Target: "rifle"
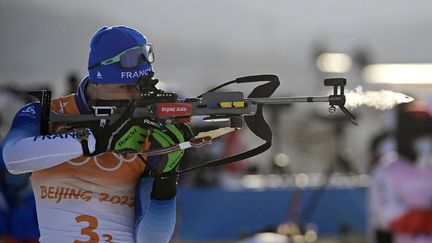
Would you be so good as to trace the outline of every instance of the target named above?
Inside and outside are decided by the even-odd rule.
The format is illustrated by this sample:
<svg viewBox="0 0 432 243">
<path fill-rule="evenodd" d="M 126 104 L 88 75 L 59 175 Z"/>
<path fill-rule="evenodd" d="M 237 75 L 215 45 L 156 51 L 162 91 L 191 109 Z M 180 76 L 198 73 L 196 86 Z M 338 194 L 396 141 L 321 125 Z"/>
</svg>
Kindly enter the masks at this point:
<svg viewBox="0 0 432 243">
<path fill-rule="evenodd" d="M 280 84 L 278 76 L 270 74 L 241 77 L 218 86 L 194 98 L 179 99 L 175 93 L 166 92 L 155 87 L 159 80 L 153 79 L 152 74 L 138 82 L 138 87 L 143 97 L 132 102 L 128 100 L 89 100 L 88 104 L 93 110 L 95 114 L 64 115 L 50 110 L 50 102 L 51 92 L 47 90 L 29 92 L 29 94 L 38 98 L 42 105 L 41 130 L 42 134 L 50 133 L 55 125 L 61 124 L 73 129 L 80 128 L 90 128 L 96 126 L 104 126 L 113 124 L 127 112 L 129 117 L 136 119 L 142 119 L 142 123 L 155 123 L 168 121 L 182 123 L 189 122 L 191 117 L 202 115 L 204 120 L 211 121 L 230 120 L 230 128 L 210 133 L 199 134 L 192 140 L 166 148 L 153 150 L 141 153 L 143 155 L 158 155 L 171 152 L 179 149 L 183 149 L 211 144 L 211 139 L 242 127 L 243 119 L 254 134 L 266 142 L 257 147 L 239 154 L 201 164 L 178 172 L 179 174 L 205 166 L 212 167 L 242 160 L 260 154 L 271 147 L 272 133 L 270 128 L 263 116 L 263 105 L 286 104 L 301 102 L 329 102 L 329 113 L 335 113 L 338 106 L 353 124 L 357 125 L 356 119 L 345 107 L 345 101 L 344 88 L 346 84 L 346 78 L 332 78 L 323 80 L 325 86 L 333 87 L 333 94 L 328 96 L 288 97 L 270 97 Z M 246 99 L 242 91 L 218 92 L 214 92 L 225 86 L 235 83 L 240 83 L 267 82 L 254 88 Z"/>
</svg>

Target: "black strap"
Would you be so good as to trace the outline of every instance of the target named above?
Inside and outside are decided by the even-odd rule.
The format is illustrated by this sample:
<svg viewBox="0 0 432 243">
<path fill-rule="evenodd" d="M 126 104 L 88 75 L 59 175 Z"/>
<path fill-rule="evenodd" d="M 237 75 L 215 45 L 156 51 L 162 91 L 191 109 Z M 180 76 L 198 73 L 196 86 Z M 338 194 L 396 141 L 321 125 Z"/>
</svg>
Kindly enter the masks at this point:
<svg viewBox="0 0 432 243">
<path fill-rule="evenodd" d="M 82 148 L 84 157 L 85 156 L 89 156 L 90 154 L 89 148 L 88 145 L 88 140 L 86 139 L 84 139 L 80 141 Z"/>
<path fill-rule="evenodd" d="M 51 98 L 51 91 L 49 90 L 41 90 L 39 91 L 30 91 L 26 93 L 29 95 L 35 97 L 40 101 L 41 109 L 40 115 L 41 119 L 40 124 L 40 131 L 41 135 L 44 135 L 48 134 L 50 128 L 49 126 Z"/>
<path fill-rule="evenodd" d="M 213 167 L 222 165 L 246 159 L 259 154 L 269 149 L 272 143 L 272 132 L 263 115 L 263 104 L 257 104 L 257 110 L 254 116 L 247 116 L 244 118 L 249 129 L 257 136 L 264 140 L 265 143 L 257 147 L 242 153 L 220 159 L 211 161 L 179 171 L 177 174 L 189 172 L 202 167 Z M 278 76 L 270 74 L 268 75 L 259 75 L 242 77 L 219 86 L 207 92 L 211 92 L 230 84 L 268 81 L 268 82 L 253 89 L 248 98 L 257 98 L 268 97 L 272 95 L 279 85 L 280 83 Z M 202 96 L 201 94 L 198 98 Z"/>
</svg>

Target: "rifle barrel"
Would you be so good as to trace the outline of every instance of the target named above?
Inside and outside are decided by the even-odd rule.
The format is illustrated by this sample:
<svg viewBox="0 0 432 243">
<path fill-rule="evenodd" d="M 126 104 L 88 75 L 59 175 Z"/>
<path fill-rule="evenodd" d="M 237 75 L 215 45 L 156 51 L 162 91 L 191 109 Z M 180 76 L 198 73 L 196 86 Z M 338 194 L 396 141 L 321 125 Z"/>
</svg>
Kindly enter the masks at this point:
<svg viewBox="0 0 432 243">
<path fill-rule="evenodd" d="M 276 97 L 256 98 L 249 98 L 245 99 L 253 102 L 259 104 L 285 104 L 303 102 L 329 102 L 329 97 L 327 96 L 321 96 L 319 97 L 314 96 L 310 97 Z"/>
</svg>

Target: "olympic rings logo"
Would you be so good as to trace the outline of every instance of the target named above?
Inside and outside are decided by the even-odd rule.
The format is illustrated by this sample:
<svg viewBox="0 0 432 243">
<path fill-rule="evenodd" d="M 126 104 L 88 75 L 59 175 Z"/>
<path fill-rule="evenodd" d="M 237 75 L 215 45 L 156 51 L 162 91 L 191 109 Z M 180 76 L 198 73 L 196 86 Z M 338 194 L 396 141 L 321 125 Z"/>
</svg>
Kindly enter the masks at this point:
<svg viewBox="0 0 432 243">
<path fill-rule="evenodd" d="M 127 158 L 122 154 L 116 153 L 112 152 L 114 153 L 110 153 L 117 159 L 117 164 L 113 167 L 107 167 L 102 165 L 99 161 L 98 157 L 99 157 L 105 154 L 101 154 L 91 157 L 87 157 L 84 161 L 78 162 L 76 162 L 69 160 L 66 162 L 74 166 L 82 166 L 86 164 L 92 159 L 97 167 L 102 170 L 104 171 L 111 172 L 116 170 L 120 168 L 123 164 L 124 163 L 130 163 L 137 159 L 137 154 L 134 154 L 131 158 Z"/>
</svg>

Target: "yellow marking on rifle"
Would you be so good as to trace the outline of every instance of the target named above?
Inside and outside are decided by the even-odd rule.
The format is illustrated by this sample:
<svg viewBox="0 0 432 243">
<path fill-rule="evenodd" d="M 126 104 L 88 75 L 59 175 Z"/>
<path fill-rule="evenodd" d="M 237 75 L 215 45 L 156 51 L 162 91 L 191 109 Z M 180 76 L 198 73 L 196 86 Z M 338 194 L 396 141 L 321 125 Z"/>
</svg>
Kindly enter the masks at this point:
<svg viewBox="0 0 432 243">
<path fill-rule="evenodd" d="M 245 107 L 245 102 L 243 101 L 236 101 L 238 102 L 233 102 L 233 106 L 237 108 L 240 108 Z"/>
<path fill-rule="evenodd" d="M 220 107 L 225 108 L 232 108 L 232 102 L 221 102 L 219 103 Z"/>
</svg>

